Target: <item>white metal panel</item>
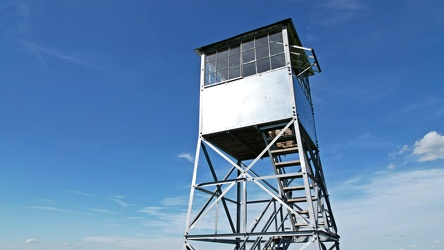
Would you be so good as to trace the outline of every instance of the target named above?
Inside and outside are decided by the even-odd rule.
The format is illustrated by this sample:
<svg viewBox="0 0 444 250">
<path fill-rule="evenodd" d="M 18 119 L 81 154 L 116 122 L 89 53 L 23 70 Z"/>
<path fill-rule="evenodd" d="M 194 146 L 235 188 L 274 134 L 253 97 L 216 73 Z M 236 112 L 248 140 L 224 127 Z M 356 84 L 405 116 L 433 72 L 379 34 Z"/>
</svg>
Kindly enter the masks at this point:
<svg viewBox="0 0 444 250">
<path fill-rule="evenodd" d="M 218 85 L 203 88 L 201 99 L 201 133 L 208 134 L 238 128 L 280 120 L 293 117 L 293 113 L 295 108 L 292 80 L 287 68 L 275 70 Z"/>
</svg>

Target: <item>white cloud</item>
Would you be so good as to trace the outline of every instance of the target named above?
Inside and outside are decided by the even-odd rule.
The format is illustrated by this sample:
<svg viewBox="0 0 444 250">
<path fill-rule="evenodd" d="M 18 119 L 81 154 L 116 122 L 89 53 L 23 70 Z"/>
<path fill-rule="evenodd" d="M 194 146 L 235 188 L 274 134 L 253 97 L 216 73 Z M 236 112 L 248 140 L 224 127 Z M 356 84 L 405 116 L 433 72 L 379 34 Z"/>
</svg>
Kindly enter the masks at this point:
<svg viewBox="0 0 444 250">
<path fill-rule="evenodd" d="M 65 191 L 69 193 L 70 193 L 83 196 L 94 197 L 94 195 L 88 193 L 72 190 L 63 190 Z"/>
<path fill-rule="evenodd" d="M 58 212 L 76 213 L 79 213 L 73 210 L 62 209 L 54 207 L 44 206 L 30 206 L 29 208 L 42 210 Z"/>
<path fill-rule="evenodd" d="M 114 247 L 117 249 L 135 250 L 156 249 L 181 249 L 183 241 L 183 238 L 174 238 L 174 237 L 154 239 L 153 238 L 149 239 L 140 237 L 138 238 L 120 237 L 98 236 L 88 236 L 83 239 L 84 241 L 94 243 L 98 243 L 100 247 L 100 245 L 106 246 L 106 249 L 114 249 Z"/>
<path fill-rule="evenodd" d="M 169 206 L 183 206 L 188 204 L 189 198 L 188 196 L 181 196 L 177 197 L 173 197 L 167 198 L 162 201 L 162 205 Z"/>
<path fill-rule="evenodd" d="M 144 208 L 138 211 L 138 212 L 145 213 L 150 215 L 159 216 L 164 214 L 160 213 L 160 211 L 165 208 L 159 207 L 144 207 Z"/>
<path fill-rule="evenodd" d="M 433 248 L 433 242 L 444 237 L 441 227 L 444 221 L 441 210 L 444 205 L 444 196 L 438 187 L 444 183 L 444 169 L 430 169 L 401 172 L 396 171 L 384 172 L 365 177 L 361 182 L 355 183 L 356 178 L 351 182 L 356 184 L 332 188 L 330 194 L 333 210 L 341 239 L 341 246 L 345 249 L 359 249 L 363 250 L 378 249 L 382 246 L 386 249 L 410 249 L 413 244 L 420 249 L 428 249 Z"/>
<path fill-rule="evenodd" d="M 411 149 L 408 145 L 402 145 L 404 146 L 400 147 L 397 149 L 389 153 L 389 157 L 392 158 L 394 158 L 399 155 L 402 155 L 412 150 Z"/>
<path fill-rule="evenodd" d="M 330 0 L 320 4 L 318 5 L 331 8 L 337 10 L 358 10 L 363 8 L 363 5 L 356 0 Z"/>
<path fill-rule="evenodd" d="M 114 196 L 113 198 L 109 198 L 113 201 L 121 206 L 125 208 L 131 206 L 135 206 L 135 204 L 127 203 L 121 200 L 125 198 L 124 196 Z"/>
<path fill-rule="evenodd" d="M 396 165 L 392 163 L 390 163 L 387 167 L 388 170 L 395 170 L 396 169 Z"/>
<path fill-rule="evenodd" d="M 193 163 L 194 163 L 194 156 L 190 155 L 192 154 L 186 153 L 182 153 L 178 155 L 177 156 L 177 157 L 185 159 L 190 162 Z"/>
<path fill-rule="evenodd" d="M 25 243 L 27 244 L 38 243 L 38 241 L 34 238 L 30 238 L 26 240 Z"/>
<path fill-rule="evenodd" d="M 43 46 L 34 42 L 24 40 L 21 42 L 23 46 L 36 56 L 41 63 L 44 68 L 48 69 L 46 61 L 47 58 L 51 58 L 70 63 L 75 64 L 87 68 L 92 69 L 96 69 L 100 70 L 102 68 L 92 61 L 91 58 L 92 57 L 84 54 L 70 54 L 66 52 L 49 47 Z"/>
<path fill-rule="evenodd" d="M 435 131 L 430 131 L 432 132 L 427 133 L 423 138 L 415 142 L 414 147 L 413 154 L 419 156 L 418 162 L 435 161 L 433 160 L 444 159 L 444 136 L 440 134 Z"/>
</svg>

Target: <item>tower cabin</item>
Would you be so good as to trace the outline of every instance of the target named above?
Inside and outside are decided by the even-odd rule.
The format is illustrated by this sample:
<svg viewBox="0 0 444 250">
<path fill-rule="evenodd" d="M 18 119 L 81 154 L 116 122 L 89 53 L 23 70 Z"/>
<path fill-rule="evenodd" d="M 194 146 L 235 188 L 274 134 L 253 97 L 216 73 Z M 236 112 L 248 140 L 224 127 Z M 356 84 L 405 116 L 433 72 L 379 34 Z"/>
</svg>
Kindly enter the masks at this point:
<svg viewBox="0 0 444 250">
<path fill-rule="evenodd" d="M 303 47 L 291 19 L 288 19 L 235 36 L 194 50 L 201 57 L 200 96 L 200 121 L 199 130 L 203 137 L 239 161 L 253 159 L 264 149 L 264 139 L 260 131 L 269 128 L 269 133 L 273 133 L 272 129 L 293 119 L 297 119 L 311 140 L 311 144 L 316 145 L 316 139 L 309 82 L 308 77 L 321 70 L 313 50 Z"/>
</svg>

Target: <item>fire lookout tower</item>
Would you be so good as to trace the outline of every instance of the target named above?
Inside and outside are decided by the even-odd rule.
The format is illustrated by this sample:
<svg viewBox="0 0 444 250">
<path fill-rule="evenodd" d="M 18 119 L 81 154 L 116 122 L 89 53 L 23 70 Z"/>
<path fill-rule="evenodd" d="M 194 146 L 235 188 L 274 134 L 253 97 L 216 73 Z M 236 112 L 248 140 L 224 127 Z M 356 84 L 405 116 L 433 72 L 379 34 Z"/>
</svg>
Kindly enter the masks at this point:
<svg viewBox="0 0 444 250">
<path fill-rule="evenodd" d="M 196 53 L 201 57 L 199 134 L 195 160 L 185 232 L 184 250 L 212 249 L 261 250 L 314 249 L 318 250 L 339 249 L 339 236 L 330 203 L 319 154 L 316 135 L 309 81 L 309 77 L 321 71 L 313 49 L 303 47 L 290 18 L 282 21 L 260 28 L 196 49 Z"/>
</svg>

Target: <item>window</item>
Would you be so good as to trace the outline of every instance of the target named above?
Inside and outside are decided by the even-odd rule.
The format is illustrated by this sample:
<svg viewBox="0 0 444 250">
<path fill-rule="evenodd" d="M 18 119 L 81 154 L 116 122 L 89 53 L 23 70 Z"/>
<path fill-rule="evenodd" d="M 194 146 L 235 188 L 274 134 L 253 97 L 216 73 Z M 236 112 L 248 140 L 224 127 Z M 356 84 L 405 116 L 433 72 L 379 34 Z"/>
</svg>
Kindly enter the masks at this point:
<svg viewBox="0 0 444 250">
<path fill-rule="evenodd" d="M 205 71 L 205 85 L 214 84 L 243 76 L 244 77 L 282 67 L 286 65 L 285 60 L 282 32 L 278 30 L 278 32 L 269 33 L 264 35 L 257 36 L 252 39 L 246 40 L 238 44 L 206 54 Z"/>
</svg>

